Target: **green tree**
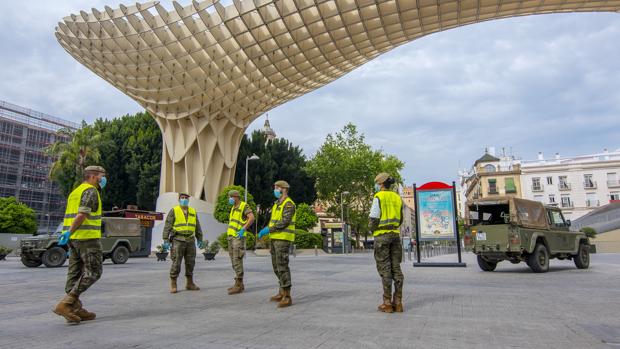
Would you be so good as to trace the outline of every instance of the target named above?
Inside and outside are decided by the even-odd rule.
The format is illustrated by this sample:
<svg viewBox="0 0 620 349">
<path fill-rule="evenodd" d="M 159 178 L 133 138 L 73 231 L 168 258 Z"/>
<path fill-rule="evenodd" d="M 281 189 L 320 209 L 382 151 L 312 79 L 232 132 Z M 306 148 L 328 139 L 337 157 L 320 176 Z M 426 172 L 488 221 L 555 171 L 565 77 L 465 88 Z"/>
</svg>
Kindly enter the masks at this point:
<svg viewBox="0 0 620 349">
<path fill-rule="evenodd" d="M 218 196 L 216 204 L 214 213 L 214 217 L 217 221 L 221 223 L 228 224 L 229 220 L 230 211 L 232 207 L 228 201 L 228 192 L 231 190 L 235 190 L 239 191 L 241 199 L 243 200 L 245 195 L 245 190 L 242 186 L 232 185 L 233 186 L 228 186 L 223 189 Z M 254 212 L 255 211 L 256 205 L 253 198 L 252 194 L 248 193 L 248 203 Z"/>
<path fill-rule="evenodd" d="M 306 231 L 311 229 L 315 227 L 318 222 L 318 218 L 312 207 L 305 203 L 300 204 L 296 205 L 296 228 L 302 230 Z"/>
<path fill-rule="evenodd" d="M 375 150 L 365 142 L 365 136 L 357 131 L 355 124 L 349 123 L 340 131 L 335 134 L 328 134 L 325 141 L 315 155 L 308 163 L 306 168 L 309 174 L 316 179 L 316 187 L 318 198 L 330 214 L 340 217 L 341 204 L 348 204 L 346 208 L 349 214 L 346 220 L 359 239 L 360 235 L 367 237 L 368 231 L 368 217 L 374 193 L 374 177 L 381 172 L 388 172 L 396 179 L 397 183 L 402 183 L 400 172 L 405 164 L 395 156 L 386 154 L 381 150 Z M 342 195 L 347 191 L 349 195 Z M 341 203 L 341 197 L 345 201 Z"/>
<path fill-rule="evenodd" d="M 292 186 L 289 194 L 296 204 L 304 203 L 313 204 L 316 199 L 315 180 L 305 169 L 307 161 L 300 148 L 293 145 L 285 139 L 278 139 L 268 142 L 264 133 L 260 131 L 254 131 L 251 136 L 245 135 L 242 139 L 237 161 L 234 183 L 240 185 L 245 185 L 245 170 L 246 158 L 256 153 L 261 159 L 249 162 L 248 181 L 248 187 L 253 194 L 256 202 L 260 207 L 262 213 L 266 213 L 272 206 L 275 201 L 273 194 L 273 185 L 276 180 L 282 179 L 287 181 Z M 267 224 L 267 215 L 260 215 L 257 222 L 261 227 Z"/>
<path fill-rule="evenodd" d="M 584 233 L 588 238 L 595 239 L 597 234 L 596 230 L 594 228 L 590 227 L 582 227 L 584 228 L 580 229 L 580 232 Z"/>
<path fill-rule="evenodd" d="M 0 198 L 0 232 L 14 234 L 32 234 L 37 231 L 36 212 L 26 205 L 17 201 L 15 197 L 7 197 L 5 198 Z"/>
<path fill-rule="evenodd" d="M 100 132 L 83 121 L 81 128 L 76 131 L 72 131 L 67 129 L 62 129 L 58 131 L 58 140 L 46 149 L 46 153 L 56 159 L 50 170 L 50 178 L 56 182 L 59 186 L 63 195 L 68 196 L 71 191 L 83 181 L 83 171 L 85 167 L 89 165 L 98 164 L 101 158 L 101 154 L 99 148 L 103 139 Z"/>
<path fill-rule="evenodd" d="M 140 209 L 154 210 L 159 190 L 159 185 L 162 150 L 162 137 L 160 129 L 154 119 L 146 111 L 132 115 L 126 115 L 120 118 L 109 120 L 98 119 L 93 126 L 102 134 L 101 155 L 101 164 L 107 171 L 108 180 L 110 185 L 106 188 L 102 199 L 104 207 L 109 208 L 116 206 L 123 208 L 129 205 L 137 205 Z"/>
</svg>

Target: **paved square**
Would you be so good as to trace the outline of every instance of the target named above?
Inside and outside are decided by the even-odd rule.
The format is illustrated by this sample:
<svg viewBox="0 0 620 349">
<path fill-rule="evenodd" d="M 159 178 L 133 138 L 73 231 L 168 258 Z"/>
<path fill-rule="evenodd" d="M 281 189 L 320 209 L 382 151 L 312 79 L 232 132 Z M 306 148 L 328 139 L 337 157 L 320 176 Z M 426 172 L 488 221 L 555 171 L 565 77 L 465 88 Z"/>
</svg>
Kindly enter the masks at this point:
<svg viewBox="0 0 620 349">
<path fill-rule="evenodd" d="M 240 295 L 228 296 L 225 289 L 233 283 L 233 273 L 226 253 L 220 253 L 214 262 L 201 260 L 197 263 L 196 279 L 202 290 L 198 292 L 183 291 L 175 295 L 168 294 L 168 262 L 156 262 L 156 258 L 130 259 L 126 265 L 114 265 L 106 261 L 102 279 L 82 297 L 85 306 L 99 315 L 95 321 L 71 326 L 50 310 L 63 294 L 66 267 L 26 269 L 15 256 L 0 264 L 0 348 L 357 348 L 620 348 L 620 255 L 606 254 L 594 255 L 590 270 L 577 270 L 570 261 L 552 261 L 550 273 L 534 274 L 523 264 L 500 263 L 496 272 L 488 273 L 479 270 L 472 254 L 465 254 L 466 268 L 413 268 L 410 262 L 402 263 L 405 274 L 405 314 L 385 314 L 375 311 L 381 299 L 381 287 L 371 253 L 343 256 L 300 256 L 291 259 L 294 306 L 280 310 L 268 299 L 278 288 L 268 257 L 250 256 L 246 259 L 246 291 Z"/>
</svg>

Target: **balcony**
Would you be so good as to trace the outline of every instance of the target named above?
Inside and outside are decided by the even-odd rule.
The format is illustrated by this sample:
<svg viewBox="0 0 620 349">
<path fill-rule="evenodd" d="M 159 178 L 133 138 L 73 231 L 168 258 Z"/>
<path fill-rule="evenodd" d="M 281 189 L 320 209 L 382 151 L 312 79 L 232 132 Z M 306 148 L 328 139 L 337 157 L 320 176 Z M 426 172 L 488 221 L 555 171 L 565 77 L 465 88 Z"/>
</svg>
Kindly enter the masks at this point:
<svg viewBox="0 0 620 349">
<path fill-rule="evenodd" d="M 609 188 L 613 188 L 620 187 L 620 180 L 607 180 L 607 185 Z"/>
<path fill-rule="evenodd" d="M 586 200 L 586 207 L 598 207 L 599 205 L 599 200 Z"/>
<path fill-rule="evenodd" d="M 564 182 L 560 182 L 559 184 L 558 182 L 558 189 L 561 191 L 567 191 L 571 190 L 571 185 L 568 183 Z"/>
<path fill-rule="evenodd" d="M 574 207 L 572 202 L 562 202 L 561 204 L 561 208 L 570 209 L 572 209 Z"/>
<path fill-rule="evenodd" d="M 491 195 L 496 195 L 500 193 L 496 190 L 498 189 L 489 189 L 488 194 Z"/>
<path fill-rule="evenodd" d="M 544 191 L 544 188 L 542 184 L 538 184 L 538 185 L 533 184 L 532 187 L 532 191 L 535 192 L 540 192 Z"/>
<path fill-rule="evenodd" d="M 592 180 L 588 181 L 584 181 L 583 185 L 584 187 L 584 189 L 595 189 L 597 188 L 597 184 L 596 181 L 591 181 Z"/>
</svg>

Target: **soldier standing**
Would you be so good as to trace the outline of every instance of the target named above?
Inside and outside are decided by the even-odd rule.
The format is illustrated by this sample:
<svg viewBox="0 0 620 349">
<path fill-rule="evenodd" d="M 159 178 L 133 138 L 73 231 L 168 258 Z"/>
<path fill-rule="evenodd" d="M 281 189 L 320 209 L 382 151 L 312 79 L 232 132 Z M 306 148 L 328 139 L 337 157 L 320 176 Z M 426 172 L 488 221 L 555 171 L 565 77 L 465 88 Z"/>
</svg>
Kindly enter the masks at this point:
<svg viewBox="0 0 620 349">
<path fill-rule="evenodd" d="M 177 278 L 180 272 L 182 262 L 185 260 L 186 289 L 194 291 L 201 289 L 193 282 L 193 272 L 195 264 L 196 252 L 196 241 L 199 248 L 204 248 L 203 234 L 197 217 L 195 209 L 189 206 L 189 194 L 185 193 L 179 193 L 179 204 L 170 210 L 166 219 L 163 231 L 164 248 L 167 249 L 171 247 L 171 255 L 172 263 L 170 271 L 170 277 L 171 281 L 170 288 L 170 293 L 177 293 Z"/>
<path fill-rule="evenodd" d="M 243 260 L 245 253 L 245 241 L 246 231 L 251 225 L 254 219 L 253 213 L 249 205 L 245 202 L 240 200 L 240 193 L 236 190 L 231 190 L 228 192 L 229 202 L 232 206 L 229 216 L 229 223 L 227 233 L 229 255 L 233 269 L 235 273 L 235 284 L 227 290 L 229 295 L 237 294 L 243 292 L 244 288 L 243 279 L 244 275 L 243 264 Z"/>
<path fill-rule="evenodd" d="M 104 169 L 99 166 L 87 166 L 84 171 L 84 182 L 71 192 L 68 198 L 63 225 L 63 232 L 59 239 L 58 245 L 62 246 L 69 243 L 71 249 L 65 289 L 66 295 L 54 308 L 53 312 L 64 317 L 68 322 L 78 323 L 95 319 L 96 314 L 83 309 L 79 296 L 96 282 L 102 275 L 102 265 L 103 259 L 102 246 L 100 242 L 101 234 L 101 224 L 102 206 L 101 199 L 98 189 L 104 188 L 107 182 Z"/>
<path fill-rule="evenodd" d="M 279 281 L 280 288 L 278 293 L 270 298 L 271 301 L 278 301 L 278 308 L 287 307 L 292 305 L 291 290 L 291 278 L 289 264 L 289 250 L 295 239 L 296 205 L 288 195 L 290 187 L 288 183 L 282 180 L 280 180 L 274 183 L 274 196 L 278 199 L 272 208 L 270 221 L 267 227 L 263 228 L 259 233 L 259 238 L 269 234 L 270 240 L 270 249 L 273 269 Z"/>
<path fill-rule="evenodd" d="M 400 237 L 399 228 L 402 223 L 403 211 L 403 206 L 401 198 L 398 194 L 390 190 L 395 181 L 388 173 L 381 173 L 375 177 L 375 188 L 377 192 L 374 197 L 371 209 L 369 226 L 374 235 L 374 254 L 378 272 L 382 280 L 383 288 L 383 303 L 377 307 L 379 311 L 388 313 L 397 312 L 403 312 L 402 293 L 404 278 L 400 265 L 402 261 L 402 245 Z M 394 284 L 394 291 L 392 296 L 392 284 Z"/>
</svg>

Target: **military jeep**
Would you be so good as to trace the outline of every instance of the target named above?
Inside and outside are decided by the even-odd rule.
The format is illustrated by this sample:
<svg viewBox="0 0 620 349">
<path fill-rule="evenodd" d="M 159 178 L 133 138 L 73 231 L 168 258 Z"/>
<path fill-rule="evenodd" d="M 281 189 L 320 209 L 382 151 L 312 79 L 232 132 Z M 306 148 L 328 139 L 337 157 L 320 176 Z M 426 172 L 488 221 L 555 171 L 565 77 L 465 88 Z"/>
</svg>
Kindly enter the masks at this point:
<svg viewBox="0 0 620 349">
<path fill-rule="evenodd" d="M 585 269 L 589 267 L 591 246 L 588 238 L 584 233 L 569 231 L 570 221 L 565 220 L 560 209 L 556 207 L 546 206 L 536 201 L 514 198 L 495 200 L 480 200 L 468 205 L 469 230 L 473 243 L 472 251 L 476 254 L 479 267 L 484 271 L 494 271 L 498 263 L 502 261 L 509 261 L 514 264 L 525 262 L 535 273 L 543 273 L 549 271 L 549 260 L 555 258 L 573 260 L 576 267 L 580 269 Z"/>
<path fill-rule="evenodd" d="M 114 264 L 124 264 L 128 259 L 131 253 L 139 250 L 142 238 L 140 220 L 136 218 L 102 217 L 102 236 L 101 241 L 104 260 L 110 258 Z M 24 265 L 28 267 L 37 267 L 43 264 L 48 267 L 59 267 L 63 265 L 68 257 L 69 245 L 59 246 L 58 241 L 60 234 L 60 230 L 55 233 L 48 235 L 41 235 L 23 238 L 20 243 L 20 250 L 21 260 Z"/>
</svg>

